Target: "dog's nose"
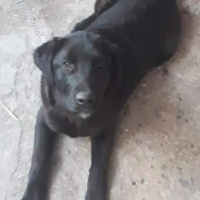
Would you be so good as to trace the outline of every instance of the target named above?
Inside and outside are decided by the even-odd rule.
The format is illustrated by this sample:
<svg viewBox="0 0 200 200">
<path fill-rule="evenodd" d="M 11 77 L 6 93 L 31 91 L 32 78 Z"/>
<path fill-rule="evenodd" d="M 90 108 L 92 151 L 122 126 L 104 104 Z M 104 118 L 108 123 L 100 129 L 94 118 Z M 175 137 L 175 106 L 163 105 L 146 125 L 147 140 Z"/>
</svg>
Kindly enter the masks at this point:
<svg viewBox="0 0 200 200">
<path fill-rule="evenodd" d="M 95 97 L 93 93 L 87 92 L 79 92 L 76 96 L 76 98 L 77 104 L 82 105 L 86 105 L 93 104 L 95 99 Z"/>
</svg>

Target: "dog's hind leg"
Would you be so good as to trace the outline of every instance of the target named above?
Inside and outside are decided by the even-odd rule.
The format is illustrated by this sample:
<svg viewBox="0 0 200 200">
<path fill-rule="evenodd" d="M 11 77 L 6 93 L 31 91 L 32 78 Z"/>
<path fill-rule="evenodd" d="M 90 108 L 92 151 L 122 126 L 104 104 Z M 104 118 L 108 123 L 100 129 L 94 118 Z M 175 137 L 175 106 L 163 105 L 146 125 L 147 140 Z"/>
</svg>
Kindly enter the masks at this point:
<svg viewBox="0 0 200 200">
<path fill-rule="evenodd" d="M 95 14 L 96 12 L 99 16 L 101 14 L 114 5 L 118 0 L 97 0 L 95 4 Z"/>
<path fill-rule="evenodd" d="M 74 32 L 83 30 L 87 28 L 96 18 L 96 16 L 94 12 L 93 14 L 88 17 L 85 19 L 77 23 L 76 24 L 71 32 Z"/>
<path fill-rule="evenodd" d="M 75 25 L 75 26 L 71 32 L 74 32 L 83 30 L 87 28 L 98 16 L 111 7 L 119 0 L 97 0 L 95 4 L 95 12 L 91 15 L 85 19 Z"/>
</svg>

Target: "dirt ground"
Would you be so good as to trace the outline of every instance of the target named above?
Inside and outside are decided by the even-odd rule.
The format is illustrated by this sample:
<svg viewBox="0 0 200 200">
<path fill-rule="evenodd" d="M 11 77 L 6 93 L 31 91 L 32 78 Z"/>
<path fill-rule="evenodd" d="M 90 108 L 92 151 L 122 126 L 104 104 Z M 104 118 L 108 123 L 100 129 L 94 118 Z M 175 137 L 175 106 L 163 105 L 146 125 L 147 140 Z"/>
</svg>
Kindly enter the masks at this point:
<svg viewBox="0 0 200 200">
<path fill-rule="evenodd" d="M 117 138 L 111 173 L 111 186 L 110 190 L 111 200 L 200 200 L 200 194 L 200 63 L 200 0 L 179 0 L 179 5 L 182 17 L 183 30 L 178 52 L 171 61 L 165 64 L 169 71 L 168 75 L 163 74 L 161 70 L 155 69 L 143 80 L 132 96 L 122 115 L 122 122 L 118 130 L 119 134 Z M 33 49 L 53 36 L 62 36 L 68 34 L 75 23 L 92 13 L 94 0 L 0 0 L 0 99 L 4 104 L 0 103 L 0 200 L 20 200 L 26 185 L 33 145 L 35 117 L 41 102 L 39 93 L 40 79 L 40 72 L 33 64 L 32 55 Z M 90 164 L 90 142 L 88 138 L 73 139 L 63 136 L 59 139 L 57 155 L 52 163 L 54 168 L 53 181 L 51 189 L 51 200 L 84 200 L 88 171 Z M 4 105 L 11 110 L 17 118 L 9 114 Z"/>
</svg>

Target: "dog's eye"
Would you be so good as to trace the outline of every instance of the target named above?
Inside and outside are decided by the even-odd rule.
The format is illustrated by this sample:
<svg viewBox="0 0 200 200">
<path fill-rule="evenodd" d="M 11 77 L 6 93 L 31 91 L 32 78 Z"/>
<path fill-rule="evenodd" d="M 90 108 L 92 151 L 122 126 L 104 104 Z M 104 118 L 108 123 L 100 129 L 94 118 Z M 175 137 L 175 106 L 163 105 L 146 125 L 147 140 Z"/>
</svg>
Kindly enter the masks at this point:
<svg viewBox="0 0 200 200">
<path fill-rule="evenodd" d="M 73 62 L 72 64 L 69 60 L 66 60 L 64 63 L 65 68 L 69 71 L 72 72 L 74 68 Z"/>
</svg>

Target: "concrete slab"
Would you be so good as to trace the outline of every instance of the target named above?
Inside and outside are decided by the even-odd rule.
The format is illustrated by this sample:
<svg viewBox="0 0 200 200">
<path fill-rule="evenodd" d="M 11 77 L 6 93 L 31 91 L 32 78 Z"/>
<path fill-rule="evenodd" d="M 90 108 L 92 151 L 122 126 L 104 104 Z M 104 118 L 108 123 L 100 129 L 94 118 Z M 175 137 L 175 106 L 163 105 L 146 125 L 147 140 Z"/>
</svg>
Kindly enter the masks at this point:
<svg viewBox="0 0 200 200">
<path fill-rule="evenodd" d="M 200 0 L 179 0 L 183 24 L 183 32 L 179 49 L 176 55 L 170 62 L 165 64 L 169 70 L 169 74 L 164 76 L 158 68 L 151 72 L 142 82 L 131 98 L 122 115 L 122 122 L 118 129 L 119 135 L 117 139 L 113 160 L 111 178 L 111 200 L 123 199 L 130 200 L 200 200 L 200 177 L 199 173 L 200 161 L 200 79 Z M 42 0 L 0 0 L 0 48 L 0 100 L 17 116 L 18 121 L 12 117 L 0 105 L 0 126 L 1 130 L 0 139 L 0 200 L 19 200 L 22 196 L 26 185 L 33 144 L 33 131 L 37 109 L 41 103 L 39 97 L 40 71 L 33 65 L 32 56 L 33 49 L 53 36 L 61 36 L 67 34 L 76 22 L 90 14 L 93 9 L 93 0 L 62 0 L 52 1 Z M 61 137 L 57 148 L 59 155 L 52 164 L 55 170 L 51 192 L 51 199 L 63 200 L 67 199 L 71 200 L 84 199 L 90 159 L 90 143 L 88 138 L 71 139 L 67 137 Z"/>
</svg>

